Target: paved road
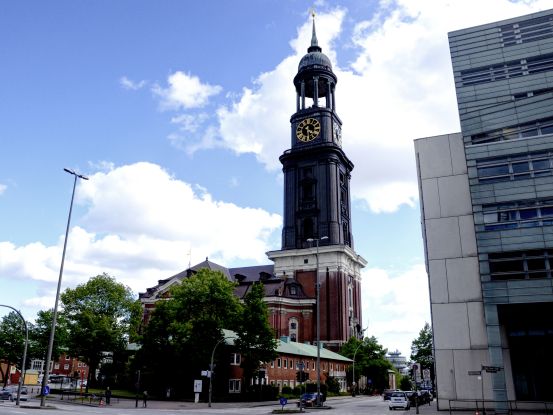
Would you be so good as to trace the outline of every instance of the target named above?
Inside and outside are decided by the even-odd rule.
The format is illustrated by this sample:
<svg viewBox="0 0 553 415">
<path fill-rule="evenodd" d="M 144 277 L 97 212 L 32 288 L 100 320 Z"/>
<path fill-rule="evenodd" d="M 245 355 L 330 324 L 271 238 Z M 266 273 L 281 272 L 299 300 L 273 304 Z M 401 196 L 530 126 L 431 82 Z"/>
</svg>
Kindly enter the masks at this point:
<svg viewBox="0 0 553 415">
<path fill-rule="evenodd" d="M 271 402 L 257 403 L 214 403 L 210 409 L 205 403 L 194 404 L 190 403 L 150 401 L 147 408 L 141 408 L 141 401 L 138 408 L 134 408 L 134 401 L 127 401 L 121 400 L 108 407 L 89 406 L 58 401 L 50 403 L 56 407 L 48 410 L 46 415 L 65 415 L 69 413 L 86 414 L 123 415 L 144 415 L 149 414 L 172 415 L 189 415 L 193 414 L 208 415 L 226 414 L 233 415 L 264 415 L 269 414 L 275 409 L 280 409 L 280 404 Z M 356 396 L 358 397 L 332 398 L 325 403 L 332 409 L 307 409 L 305 414 L 352 415 L 374 415 L 391 414 L 388 408 L 388 404 L 379 397 Z M 38 399 L 27 402 L 22 402 L 19 408 L 13 402 L 0 402 L 0 415 L 37 415 L 39 403 Z M 434 415 L 438 414 L 434 403 L 430 406 L 426 405 L 421 407 L 419 411 L 421 415 Z M 416 415 L 413 407 L 410 411 L 394 411 L 399 415 Z M 296 408 L 295 403 L 291 402 L 286 408 Z"/>
</svg>

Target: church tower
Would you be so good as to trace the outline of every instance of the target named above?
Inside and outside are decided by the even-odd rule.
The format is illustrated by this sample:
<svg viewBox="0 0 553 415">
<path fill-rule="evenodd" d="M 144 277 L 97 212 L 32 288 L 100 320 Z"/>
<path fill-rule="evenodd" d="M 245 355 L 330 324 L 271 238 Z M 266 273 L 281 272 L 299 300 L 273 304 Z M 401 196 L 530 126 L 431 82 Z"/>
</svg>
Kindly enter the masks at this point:
<svg viewBox="0 0 553 415">
<path fill-rule="evenodd" d="M 337 77 L 333 72 L 331 63 L 318 44 L 314 18 L 311 44 L 299 64 L 298 72 L 293 81 L 296 91 L 296 111 L 291 117 L 291 148 L 285 151 L 280 158 L 284 175 L 284 221 L 281 250 L 269 252 L 268 257 L 275 262 L 275 274 L 280 277 L 296 279 L 308 296 L 315 299 L 317 270 L 320 278 L 320 338 L 326 347 L 336 349 L 350 338 L 361 334 L 360 271 L 367 262 L 353 251 L 350 197 L 350 177 L 354 166 L 342 149 L 341 121 L 336 112 L 336 91 Z M 303 312 L 306 324 L 300 324 L 304 331 L 297 336 L 298 341 L 314 341 L 316 316 Z M 281 307 L 273 313 L 287 314 Z M 280 315 L 278 319 L 286 321 L 286 315 Z"/>
</svg>

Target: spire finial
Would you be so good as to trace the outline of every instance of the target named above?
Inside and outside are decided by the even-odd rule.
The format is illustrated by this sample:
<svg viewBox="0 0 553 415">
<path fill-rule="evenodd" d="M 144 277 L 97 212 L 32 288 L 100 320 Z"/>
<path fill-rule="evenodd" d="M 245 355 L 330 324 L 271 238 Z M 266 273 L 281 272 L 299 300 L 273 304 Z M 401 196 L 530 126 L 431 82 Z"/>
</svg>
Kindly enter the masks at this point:
<svg viewBox="0 0 553 415">
<path fill-rule="evenodd" d="M 312 35 L 311 46 L 318 46 L 318 42 L 316 34 L 315 23 L 315 18 L 316 14 L 314 9 L 312 7 L 311 12 L 313 22 L 312 31 Z"/>
<path fill-rule="evenodd" d="M 318 42 L 316 34 L 315 22 L 315 18 L 316 14 L 314 8 L 311 8 L 311 13 L 313 21 L 312 26 L 312 34 L 311 45 L 308 49 L 308 52 L 311 52 L 316 51 L 320 53 L 321 49 L 318 45 Z"/>
</svg>

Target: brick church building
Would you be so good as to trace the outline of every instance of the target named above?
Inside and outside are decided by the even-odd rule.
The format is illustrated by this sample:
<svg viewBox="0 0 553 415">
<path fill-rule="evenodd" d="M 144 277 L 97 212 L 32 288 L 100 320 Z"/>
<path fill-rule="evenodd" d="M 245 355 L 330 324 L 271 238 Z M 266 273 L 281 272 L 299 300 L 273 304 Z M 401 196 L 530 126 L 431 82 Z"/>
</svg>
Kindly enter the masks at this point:
<svg viewBox="0 0 553 415">
<path fill-rule="evenodd" d="M 319 48 L 313 21 L 313 35 L 307 53 L 300 61 L 297 73 L 293 80 L 296 93 L 296 111 L 291 117 L 290 148 L 280 156 L 284 177 L 284 220 L 281 249 L 266 253 L 272 264 L 230 268 L 207 260 L 159 282 L 139 295 L 144 309 L 144 319 L 146 323 L 157 301 L 168 297 L 170 288 L 202 268 L 220 271 L 229 279 L 237 283 L 235 294 L 242 299 L 254 282 L 262 282 L 265 288 L 265 300 L 268 306 L 270 322 L 278 339 L 284 336 L 291 342 L 312 344 L 316 342 L 316 320 L 317 313 L 316 292 L 317 272 L 320 283 L 319 301 L 320 339 L 326 349 L 337 351 L 349 338 L 362 335 L 360 272 L 367 262 L 354 251 L 353 243 L 350 198 L 350 179 L 353 165 L 342 149 L 341 121 L 337 114 L 335 92 L 337 81 L 329 59 Z"/>
</svg>

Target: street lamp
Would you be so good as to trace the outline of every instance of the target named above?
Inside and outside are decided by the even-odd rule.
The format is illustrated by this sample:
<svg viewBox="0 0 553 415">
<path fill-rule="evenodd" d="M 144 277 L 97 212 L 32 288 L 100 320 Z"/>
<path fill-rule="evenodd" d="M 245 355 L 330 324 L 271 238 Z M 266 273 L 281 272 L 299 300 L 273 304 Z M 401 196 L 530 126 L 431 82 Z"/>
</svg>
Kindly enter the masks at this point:
<svg viewBox="0 0 553 415">
<path fill-rule="evenodd" d="M 22 382 L 24 382 L 26 370 L 26 357 L 28 345 L 28 327 L 26 322 L 21 313 L 16 309 L 8 305 L 0 304 L 1 307 L 6 307 L 11 309 L 16 312 L 19 317 L 23 322 L 25 330 L 25 341 L 23 355 L 22 360 L 21 377 L 19 378 L 17 396 L 16 401 L 16 405 L 20 405 L 20 399 Z"/>
<path fill-rule="evenodd" d="M 220 343 L 232 337 L 223 337 L 216 343 L 213 349 L 211 357 L 210 366 L 209 380 L 208 401 L 208 407 L 211 407 L 212 395 L 212 380 L 213 372 L 214 356 L 216 349 Z"/>
<path fill-rule="evenodd" d="M 74 181 L 66 230 L 61 263 L 54 306 L 51 330 L 49 339 L 48 350 L 46 356 L 46 360 L 42 382 L 41 395 L 41 401 L 40 406 L 44 408 L 45 404 L 46 396 L 44 392 L 48 382 L 49 368 L 53 347 L 55 332 L 55 328 L 57 320 L 57 314 L 59 299 L 65 256 L 72 211 L 73 204 L 76 186 L 77 178 L 88 180 L 88 178 L 82 175 L 80 175 L 71 170 L 64 168 L 64 171 L 74 176 Z"/>
<path fill-rule="evenodd" d="M 311 238 L 307 239 L 307 242 L 316 242 L 316 329 L 317 351 L 316 369 L 317 375 L 317 406 L 321 406 L 320 397 L 320 290 L 319 267 L 319 241 L 328 239 L 328 236 L 324 236 L 320 238 Z"/>
<path fill-rule="evenodd" d="M 356 383 L 355 374 L 355 357 L 358 350 L 363 344 L 363 341 L 361 341 L 355 350 L 353 356 L 353 365 L 352 374 L 353 392 L 353 396 L 355 396 Z"/>
</svg>

